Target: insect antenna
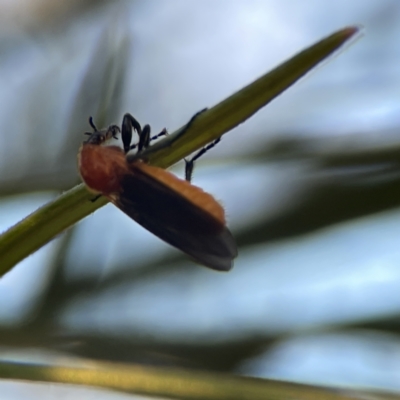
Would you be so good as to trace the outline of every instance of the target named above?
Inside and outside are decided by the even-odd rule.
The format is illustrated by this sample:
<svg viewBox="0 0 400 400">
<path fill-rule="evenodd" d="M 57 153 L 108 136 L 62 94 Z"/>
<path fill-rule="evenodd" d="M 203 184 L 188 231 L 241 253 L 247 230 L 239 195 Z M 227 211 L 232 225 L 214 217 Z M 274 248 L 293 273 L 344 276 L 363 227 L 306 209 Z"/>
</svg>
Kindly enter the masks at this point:
<svg viewBox="0 0 400 400">
<path fill-rule="evenodd" d="M 92 128 L 94 132 L 97 132 L 98 131 L 97 128 L 94 123 L 93 120 L 92 116 L 90 116 L 89 119 L 89 123 Z"/>
</svg>

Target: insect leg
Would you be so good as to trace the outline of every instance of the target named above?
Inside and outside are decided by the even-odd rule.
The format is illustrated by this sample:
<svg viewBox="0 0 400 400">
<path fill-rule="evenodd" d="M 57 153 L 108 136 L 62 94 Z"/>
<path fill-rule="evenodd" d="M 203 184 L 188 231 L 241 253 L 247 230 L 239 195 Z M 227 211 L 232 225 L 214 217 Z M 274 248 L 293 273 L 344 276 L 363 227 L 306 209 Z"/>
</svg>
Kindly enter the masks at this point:
<svg viewBox="0 0 400 400">
<path fill-rule="evenodd" d="M 139 138 L 138 148 L 138 152 L 140 152 L 148 147 L 149 147 L 150 140 L 150 136 L 151 130 L 150 125 L 147 124 L 144 126 Z"/>
<path fill-rule="evenodd" d="M 197 118 L 197 117 L 209 109 L 207 108 L 205 108 L 201 110 L 193 115 L 192 117 L 187 123 L 181 130 L 178 135 L 178 137 L 180 137 L 191 127 L 193 123 Z"/>
<path fill-rule="evenodd" d="M 166 135 L 169 135 L 165 127 L 160 133 L 154 136 L 150 137 L 150 140 L 148 141 L 152 141 Z M 134 144 L 130 146 L 130 150 L 135 149 L 137 146 L 138 148 L 138 144 Z"/>
<path fill-rule="evenodd" d="M 126 153 L 130 150 L 131 146 L 132 136 L 132 129 L 133 129 L 137 132 L 139 136 L 139 140 L 141 139 L 142 135 L 142 129 L 140 124 L 131 114 L 127 113 L 126 113 L 123 118 L 121 130 L 121 136 L 125 153 Z"/>
<path fill-rule="evenodd" d="M 163 128 L 163 129 L 160 133 L 156 135 L 151 137 L 150 140 L 151 141 L 152 141 L 166 135 L 168 135 L 168 130 L 167 132 L 166 128 Z"/>
<path fill-rule="evenodd" d="M 96 196 L 90 200 L 93 204 L 95 202 L 103 195 L 100 194 Z"/>
<path fill-rule="evenodd" d="M 207 152 L 209 150 L 219 143 L 221 139 L 221 137 L 219 137 L 196 153 L 190 160 L 185 160 L 185 179 L 190 182 L 191 180 L 194 168 L 194 162 Z"/>
</svg>

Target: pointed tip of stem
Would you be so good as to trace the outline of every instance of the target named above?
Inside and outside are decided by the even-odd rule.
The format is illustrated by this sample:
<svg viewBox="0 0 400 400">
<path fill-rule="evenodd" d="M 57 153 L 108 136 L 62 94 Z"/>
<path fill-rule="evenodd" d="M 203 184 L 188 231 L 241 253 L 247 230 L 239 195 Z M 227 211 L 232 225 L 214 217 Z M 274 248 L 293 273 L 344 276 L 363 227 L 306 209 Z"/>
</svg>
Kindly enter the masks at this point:
<svg viewBox="0 0 400 400">
<path fill-rule="evenodd" d="M 349 26 L 342 29 L 337 33 L 339 33 L 343 36 L 345 40 L 346 40 L 356 34 L 362 33 L 364 29 L 365 28 L 361 25 L 355 25 L 353 26 Z"/>
</svg>

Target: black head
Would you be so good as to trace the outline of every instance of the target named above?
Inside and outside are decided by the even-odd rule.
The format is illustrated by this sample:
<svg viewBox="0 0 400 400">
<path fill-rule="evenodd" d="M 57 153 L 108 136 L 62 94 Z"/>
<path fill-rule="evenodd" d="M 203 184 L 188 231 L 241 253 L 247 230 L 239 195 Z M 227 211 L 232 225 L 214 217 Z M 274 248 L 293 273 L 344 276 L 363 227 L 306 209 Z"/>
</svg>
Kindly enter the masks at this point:
<svg viewBox="0 0 400 400">
<path fill-rule="evenodd" d="M 89 118 L 89 123 L 93 130 L 93 132 L 85 132 L 86 135 L 89 135 L 89 138 L 83 143 L 99 145 L 103 143 L 107 140 L 111 138 L 118 139 L 117 134 L 120 133 L 120 128 L 116 125 L 112 125 L 107 128 L 108 129 L 98 130 L 96 127 L 93 121 L 92 117 Z"/>
</svg>

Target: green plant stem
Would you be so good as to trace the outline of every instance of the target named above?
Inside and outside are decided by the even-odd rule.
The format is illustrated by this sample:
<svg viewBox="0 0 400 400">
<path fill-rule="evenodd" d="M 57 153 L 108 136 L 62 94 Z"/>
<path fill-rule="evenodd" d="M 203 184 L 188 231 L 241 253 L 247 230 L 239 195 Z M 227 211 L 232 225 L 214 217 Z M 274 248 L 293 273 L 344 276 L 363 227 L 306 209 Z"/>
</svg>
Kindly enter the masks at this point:
<svg viewBox="0 0 400 400">
<path fill-rule="evenodd" d="M 364 393 L 347 390 L 340 391 L 332 389 L 292 383 L 288 382 L 229 376 L 217 373 L 213 374 L 181 370 L 139 366 L 128 366 L 119 364 L 103 363 L 92 363 L 90 368 L 35 365 L 19 363 L 0 362 L 0 378 L 59 383 L 66 383 L 99 387 L 131 393 L 177 399 L 194 400 L 266 400 L 270 399 L 325 400 L 346 400 L 371 397 L 376 399 L 391 398 L 400 400 L 400 396 L 381 393 Z"/>
</svg>

